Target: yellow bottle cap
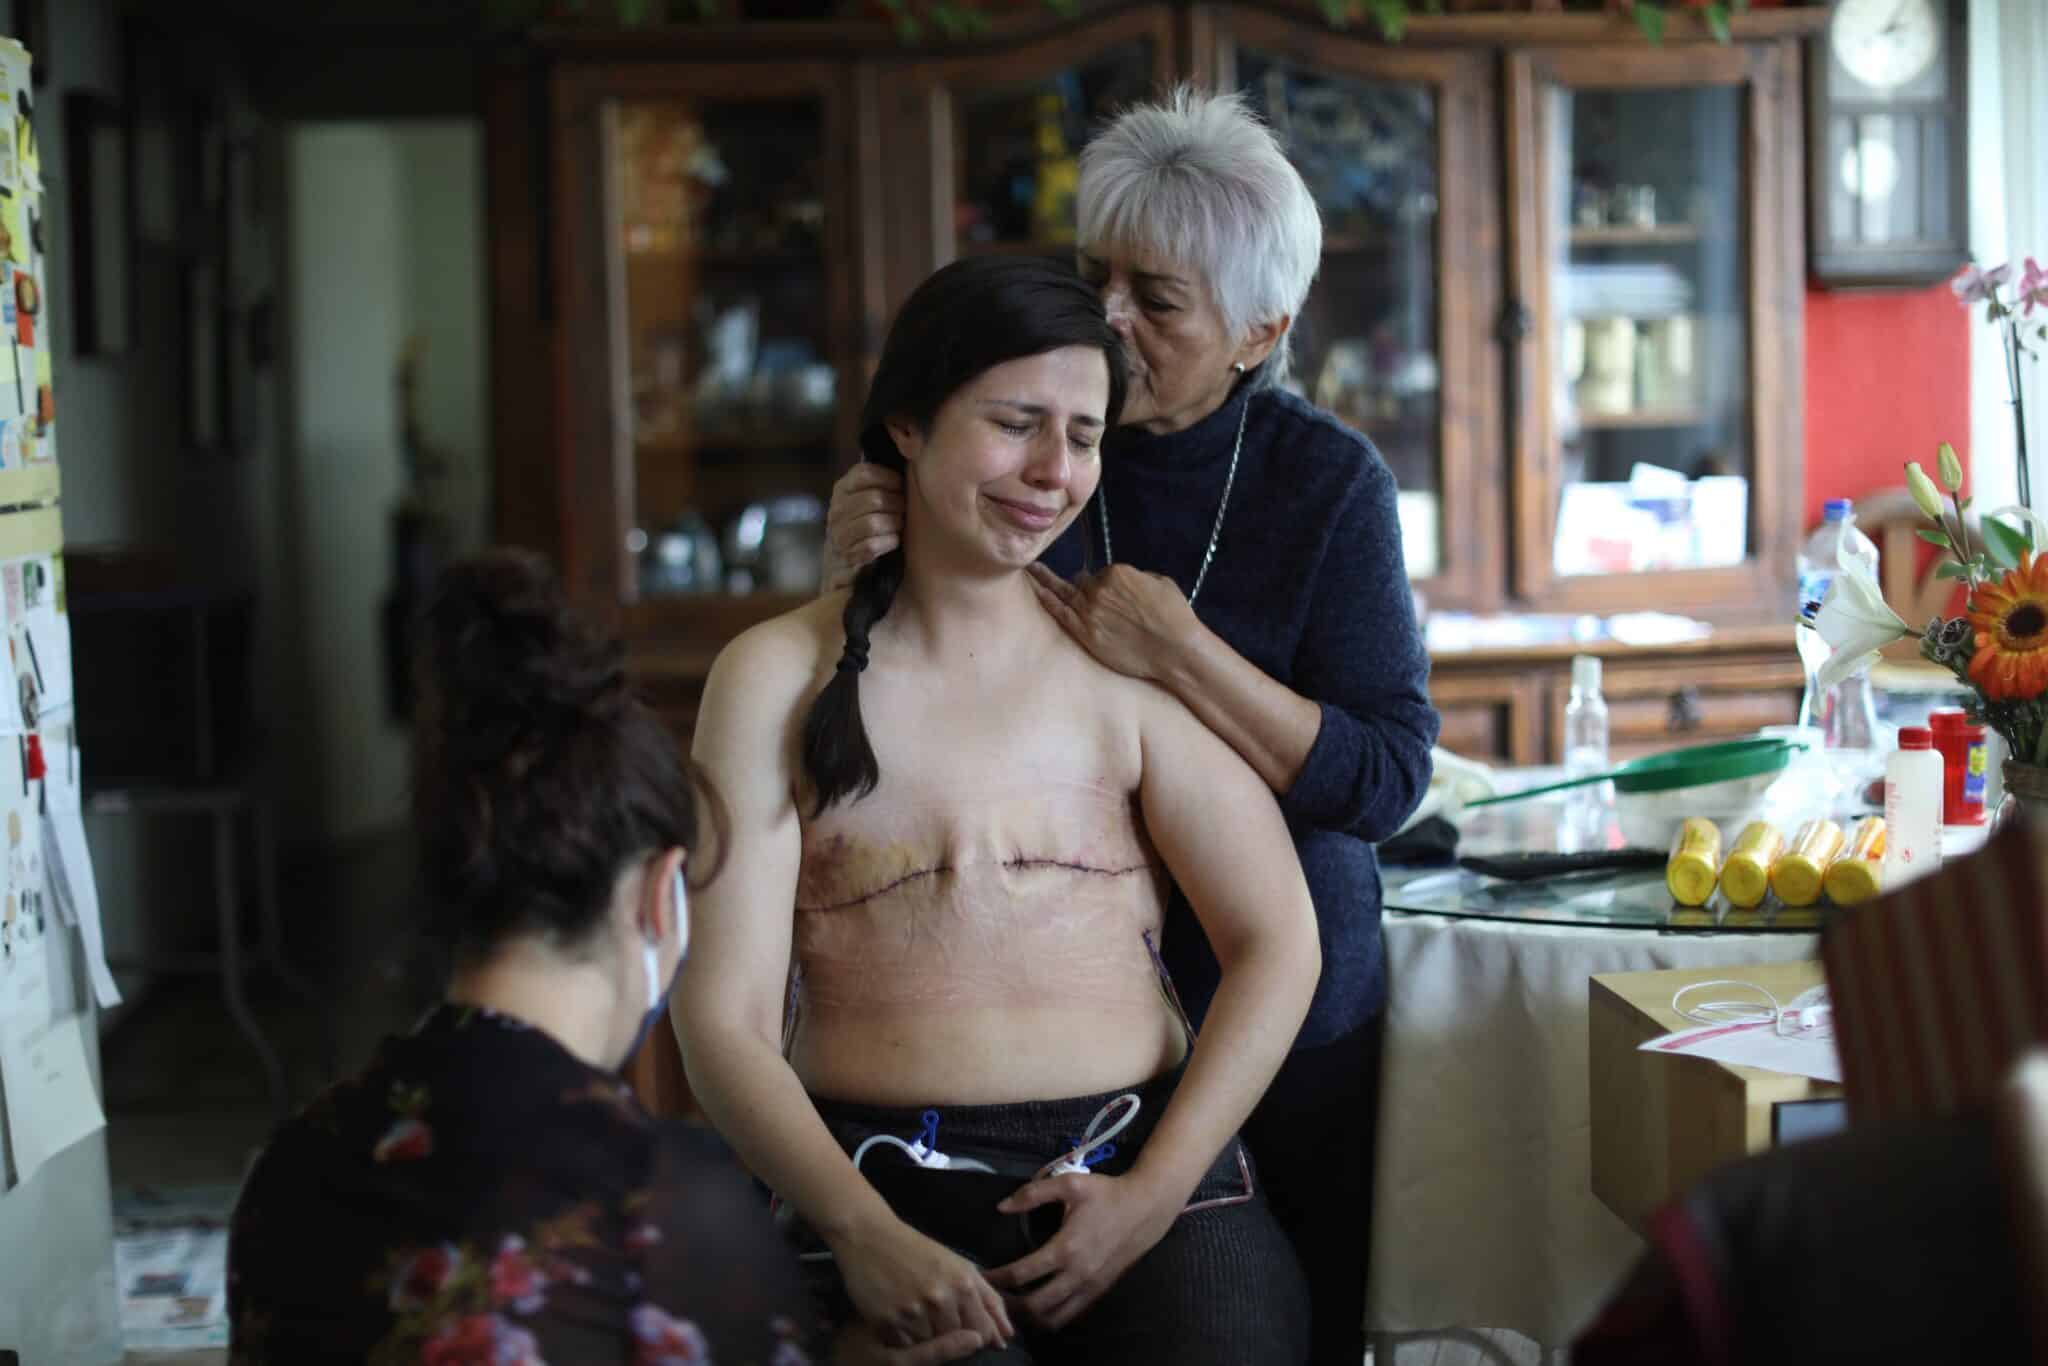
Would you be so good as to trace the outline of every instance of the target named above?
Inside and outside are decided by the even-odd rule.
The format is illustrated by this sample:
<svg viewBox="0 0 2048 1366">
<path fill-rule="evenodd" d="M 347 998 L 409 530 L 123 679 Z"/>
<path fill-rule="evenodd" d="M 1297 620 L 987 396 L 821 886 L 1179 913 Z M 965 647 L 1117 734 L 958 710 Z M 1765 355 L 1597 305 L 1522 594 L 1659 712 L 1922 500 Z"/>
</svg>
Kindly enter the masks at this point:
<svg viewBox="0 0 2048 1366">
<path fill-rule="evenodd" d="M 1738 853 L 1730 856 L 1722 872 L 1721 881 L 1722 890 L 1732 905 L 1739 908 L 1754 908 L 1762 902 L 1769 888 L 1769 865 L 1750 853 Z"/>
<path fill-rule="evenodd" d="M 1813 860 L 1801 854 L 1788 853 L 1780 857 L 1771 869 L 1770 882 L 1780 900 L 1789 906 L 1807 906 L 1816 901 L 1822 891 L 1823 875 L 1821 867 Z"/>
<path fill-rule="evenodd" d="M 1881 869 L 1877 861 L 1860 858 L 1840 858 L 1832 864 L 1825 877 L 1825 889 L 1830 900 L 1839 906 L 1855 905 L 1875 898 L 1882 890 Z"/>
<path fill-rule="evenodd" d="M 1666 876 L 1667 886 L 1675 900 L 1686 906 L 1700 906 L 1712 895 L 1717 878 L 1717 871 L 1713 862 L 1700 853 L 1688 851 L 1673 856 L 1668 863 Z"/>
</svg>

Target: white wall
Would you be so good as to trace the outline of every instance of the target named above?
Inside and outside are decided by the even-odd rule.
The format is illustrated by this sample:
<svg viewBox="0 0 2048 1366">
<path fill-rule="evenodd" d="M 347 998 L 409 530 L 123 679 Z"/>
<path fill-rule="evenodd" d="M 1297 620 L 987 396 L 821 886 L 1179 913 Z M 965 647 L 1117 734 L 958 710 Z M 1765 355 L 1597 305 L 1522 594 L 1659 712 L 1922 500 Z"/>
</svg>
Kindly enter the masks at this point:
<svg viewBox="0 0 2048 1366">
<path fill-rule="evenodd" d="M 391 125 L 402 169 L 406 240 L 404 305 L 407 329 L 425 342 L 419 399 L 425 443 L 448 464 L 448 473 L 434 492 L 434 503 L 453 519 L 458 549 L 480 548 L 488 536 L 489 488 L 486 320 L 481 126 L 473 121 L 435 121 Z"/>
<path fill-rule="evenodd" d="M 395 374 L 405 331 L 404 161 L 387 130 L 372 125 L 334 124 L 295 127 L 286 134 L 285 159 L 289 230 L 286 280 L 291 382 L 287 516 L 299 534 L 286 554 L 294 561 L 292 605 L 304 665 L 304 724 L 288 741 L 301 781 L 288 817 L 291 835 L 330 844 L 390 829 L 404 817 L 405 734 L 385 718 L 379 612 L 390 578 L 390 514 L 403 489 Z"/>
<path fill-rule="evenodd" d="M 2048 262 L 2048 165 L 2041 149 L 2048 144 L 2048 9 L 2038 0 L 1970 0 L 1969 169 L 1972 256 L 1984 267 L 2010 262 L 2014 271 L 2004 293 L 2010 300 L 2025 256 Z M 1972 306 L 1970 468 L 1979 505 L 1986 510 L 2016 501 L 2016 439 L 1999 329 L 1984 322 L 1981 306 Z M 2030 477 L 2037 511 L 2048 505 L 2048 360 L 2022 360 L 2021 371 L 2028 423 Z M 2037 355 L 2048 348 L 2035 341 Z"/>
<path fill-rule="evenodd" d="M 381 611 L 392 584 L 391 514 L 407 490 L 397 383 L 399 361 L 409 337 L 424 342 L 418 403 L 424 443 L 448 469 L 422 492 L 454 521 L 457 551 L 480 545 L 486 535 L 488 488 L 481 131 L 475 121 L 302 124 L 287 133 L 285 155 L 291 222 L 288 272 L 292 389 L 287 522 L 296 528 L 290 555 L 305 722 L 293 740 L 294 769 L 304 776 L 286 827 L 294 844 L 334 844 L 389 830 L 405 820 L 408 732 L 387 720 Z"/>
</svg>

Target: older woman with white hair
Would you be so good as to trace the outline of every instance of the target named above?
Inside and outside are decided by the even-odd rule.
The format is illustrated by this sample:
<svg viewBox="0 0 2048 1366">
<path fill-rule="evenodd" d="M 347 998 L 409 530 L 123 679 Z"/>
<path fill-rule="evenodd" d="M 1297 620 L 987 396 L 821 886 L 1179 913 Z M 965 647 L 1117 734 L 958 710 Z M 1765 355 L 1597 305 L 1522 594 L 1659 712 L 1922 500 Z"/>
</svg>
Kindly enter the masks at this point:
<svg viewBox="0 0 2048 1366">
<path fill-rule="evenodd" d="M 1279 797 L 1315 900 L 1325 966 L 1308 1017 L 1289 1058 L 1245 1129 L 1273 1210 L 1292 1239 L 1311 1283 L 1317 1362 L 1356 1366 L 1362 1356 L 1379 1026 L 1386 989 L 1375 842 L 1392 835 L 1424 794 L 1439 721 L 1426 695 L 1428 665 L 1404 569 L 1394 479 L 1369 440 L 1285 390 L 1292 327 L 1315 276 L 1321 252 L 1321 217 L 1302 178 L 1240 96 L 1184 89 L 1119 115 L 1083 152 L 1078 197 L 1079 264 L 1126 344 L 1132 374 L 1119 429 L 1107 440 L 1096 502 L 1033 567 L 1044 608 L 1104 665 L 1165 687 L 1249 762 Z M 836 486 L 830 520 L 836 579 L 898 544 L 906 495 L 900 477 L 863 462 Z M 1218 965 L 1185 900 L 1176 894 L 1165 927 L 1163 953 L 1185 1007 L 1198 1024 L 1218 984 Z"/>
</svg>

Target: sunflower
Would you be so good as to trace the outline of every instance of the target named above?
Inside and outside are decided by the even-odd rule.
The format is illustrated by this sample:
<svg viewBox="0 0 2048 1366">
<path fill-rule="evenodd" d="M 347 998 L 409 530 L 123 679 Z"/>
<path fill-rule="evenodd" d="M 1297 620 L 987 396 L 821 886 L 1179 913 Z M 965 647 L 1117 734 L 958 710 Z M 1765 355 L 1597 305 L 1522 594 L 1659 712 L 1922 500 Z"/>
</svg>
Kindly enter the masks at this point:
<svg viewBox="0 0 2048 1366">
<path fill-rule="evenodd" d="M 1968 666 L 1968 675 L 1989 700 L 2031 700 L 2048 691 L 2048 557 L 2024 553 L 2019 568 L 2007 573 L 2000 582 L 1979 588 L 1969 601 L 1968 620 L 1975 629 L 1976 650 Z"/>
</svg>

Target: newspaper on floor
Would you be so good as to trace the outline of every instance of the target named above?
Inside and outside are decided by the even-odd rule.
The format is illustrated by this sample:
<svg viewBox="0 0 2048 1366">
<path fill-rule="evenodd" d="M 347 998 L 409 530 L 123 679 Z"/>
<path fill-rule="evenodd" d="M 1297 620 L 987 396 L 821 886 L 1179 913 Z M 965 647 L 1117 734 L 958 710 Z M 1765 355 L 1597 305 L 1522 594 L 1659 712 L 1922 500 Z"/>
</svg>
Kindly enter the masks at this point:
<svg viewBox="0 0 2048 1366">
<path fill-rule="evenodd" d="M 228 1346 L 225 1282 L 228 1234 L 224 1228 L 177 1227 L 123 1233 L 114 1240 L 124 1346 L 129 1351 L 169 1351 Z"/>
</svg>

